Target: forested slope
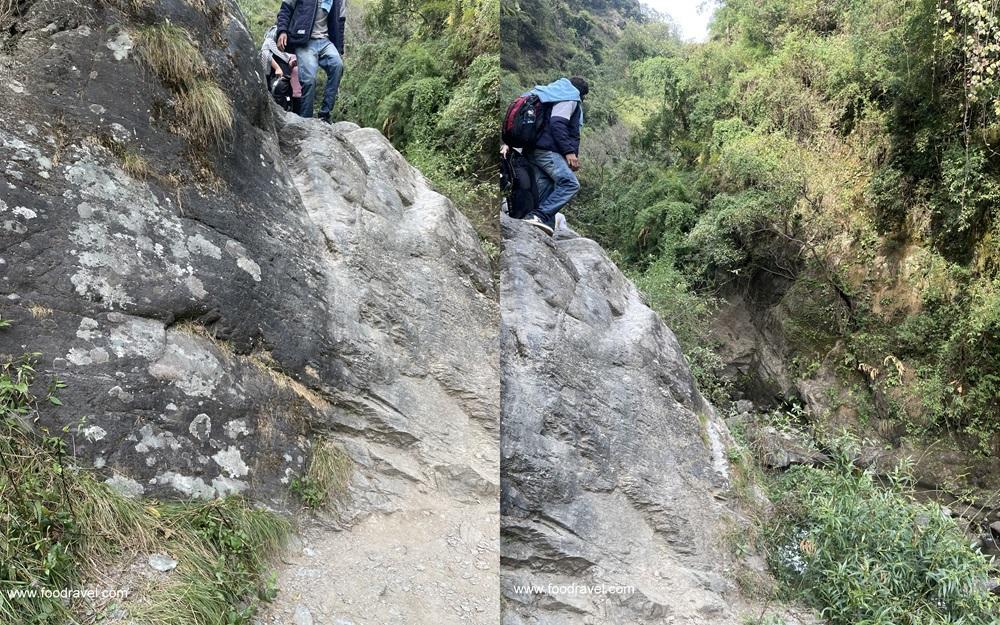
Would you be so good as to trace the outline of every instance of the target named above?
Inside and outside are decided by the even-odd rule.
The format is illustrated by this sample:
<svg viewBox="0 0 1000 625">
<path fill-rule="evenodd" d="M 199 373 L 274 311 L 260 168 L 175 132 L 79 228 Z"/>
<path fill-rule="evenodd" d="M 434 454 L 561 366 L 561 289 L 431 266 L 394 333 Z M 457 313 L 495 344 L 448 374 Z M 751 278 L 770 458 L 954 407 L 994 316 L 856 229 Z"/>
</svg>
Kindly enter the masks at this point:
<svg viewBox="0 0 1000 625">
<path fill-rule="evenodd" d="M 526 84 L 540 74 L 584 72 L 594 83 L 588 109 L 582 198 L 569 213 L 576 223 L 616 253 L 665 312 L 702 368 L 723 367 L 708 351 L 709 321 L 720 299 L 747 296 L 756 308 L 784 307 L 780 330 L 792 378 L 806 379 L 827 369 L 840 381 L 834 392 L 851 403 L 856 422 L 882 421 L 899 436 L 962 432 L 962 444 L 990 454 L 1000 441 L 1000 297 L 998 293 L 1000 176 L 1000 126 L 995 73 L 1000 70 L 996 6 L 977 0 L 930 2 L 846 0 L 820 4 L 797 0 L 731 1 L 717 11 L 709 43 L 683 45 L 657 20 L 627 20 L 611 43 L 581 48 L 570 57 L 519 55 L 554 64 L 509 66 L 508 82 Z M 541 27 L 517 39 L 545 51 L 559 44 Z M 718 396 L 749 394 L 736 378 L 717 380 L 706 370 L 703 383 L 736 385 Z M 597 22 L 610 23 L 621 7 L 609 4 Z M 791 399 L 783 390 L 778 382 L 771 395 Z M 560 27 L 575 29 L 566 13 Z"/>
</svg>

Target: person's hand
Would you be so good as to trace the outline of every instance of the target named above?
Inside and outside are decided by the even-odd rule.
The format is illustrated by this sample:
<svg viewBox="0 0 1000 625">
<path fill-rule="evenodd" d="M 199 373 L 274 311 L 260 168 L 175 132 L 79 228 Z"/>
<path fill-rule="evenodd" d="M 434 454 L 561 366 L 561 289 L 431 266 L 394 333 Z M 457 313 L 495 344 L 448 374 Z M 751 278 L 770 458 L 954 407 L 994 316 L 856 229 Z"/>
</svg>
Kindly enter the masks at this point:
<svg viewBox="0 0 1000 625">
<path fill-rule="evenodd" d="M 284 51 L 287 44 L 287 33 L 281 33 L 278 37 L 277 41 L 277 45 L 280 51 Z"/>
<path fill-rule="evenodd" d="M 569 166 L 572 171 L 578 171 L 580 167 L 580 163 L 578 158 L 576 154 L 566 154 L 566 160 Z"/>
<path fill-rule="evenodd" d="M 284 76 L 282 69 L 279 67 L 275 69 L 275 75 L 279 78 L 285 77 Z"/>
<path fill-rule="evenodd" d="M 508 155 L 510 147 L 506 144 L 503 144 L 500 150 L 500 153 L 502 157 L 506 157 Z"/>
</svg>

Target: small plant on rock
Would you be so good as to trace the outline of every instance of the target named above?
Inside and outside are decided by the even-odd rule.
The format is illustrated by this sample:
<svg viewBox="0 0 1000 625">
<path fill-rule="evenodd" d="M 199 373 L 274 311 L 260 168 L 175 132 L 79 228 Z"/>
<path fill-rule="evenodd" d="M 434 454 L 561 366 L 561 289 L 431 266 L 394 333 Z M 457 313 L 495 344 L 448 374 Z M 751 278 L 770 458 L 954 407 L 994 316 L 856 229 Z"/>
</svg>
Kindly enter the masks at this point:
<svg viewBox="0 0 1000 625">
<path fill-rule="evenodd" d="M 136 43 L 142 59 L 160 79 L 172 87 L 177 88 L 187 87 L 199 76 L 204 75 L 207 71 L 207 65 L 188 31 L 167 21 L 161 24 L 144 27 L 137 32 Z"/>
<path fill-rule="evenodd" d="M 352 461 L 343 450 L 326 440 L 321 440 L 317 444 L 305 474 L 292 480 L 290 490 L 299 497 L 308 508 L 321 508 L 333 497 L 339 496 L 345 492 L 349 484 L 353 467 Z"/>
</svg>

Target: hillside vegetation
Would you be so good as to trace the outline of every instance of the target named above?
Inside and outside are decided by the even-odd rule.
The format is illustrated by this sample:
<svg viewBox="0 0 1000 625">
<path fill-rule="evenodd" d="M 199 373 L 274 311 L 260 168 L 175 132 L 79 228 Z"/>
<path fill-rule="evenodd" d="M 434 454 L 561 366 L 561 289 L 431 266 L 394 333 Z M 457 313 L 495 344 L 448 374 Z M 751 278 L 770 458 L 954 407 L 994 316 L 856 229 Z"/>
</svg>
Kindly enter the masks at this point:
<svg viewBox="0 0 1000 625">
<path fill-rule="evenodd" d="M 995 75 L 1000 71 L 1000 28 L 995 3 L 982 0 L 938 2 L 846 0 L 820 3 L 802 0 L 732 0 L 718 8 L 709 43 L 682 45 L 662 20 L 624 20 L 614 36 L 590 37 L 592 22 L 606 26 L 629 11 L 609 2 L 600 17 L 554 5 L 562 20 L 557 29 L 541 24 L 527 34 L 516 31 L 516 41 L 532 43 L 554 64 L 529 66 L 533 53 L 518 52 L 506 78 L 512 90 L 544 74 L 583 73 L 595 83 L 588 107 L 583 195 L 570 212 L 580 226 L 614 251 L 671 319 L 690 351 L 704 348 L 704 321 L 716 297 L 767 279 L 795 298 L 788 334 L 805 376 L 834 353 L 841 378 L 856 391 L 861 418 L 894 419 L 914 433 L 964 432 L 987 454 L 1000 442 L 1000 241 L 1000 103 Z M 505 15 L 504 24 L 524 22 Z"/>
</svg>

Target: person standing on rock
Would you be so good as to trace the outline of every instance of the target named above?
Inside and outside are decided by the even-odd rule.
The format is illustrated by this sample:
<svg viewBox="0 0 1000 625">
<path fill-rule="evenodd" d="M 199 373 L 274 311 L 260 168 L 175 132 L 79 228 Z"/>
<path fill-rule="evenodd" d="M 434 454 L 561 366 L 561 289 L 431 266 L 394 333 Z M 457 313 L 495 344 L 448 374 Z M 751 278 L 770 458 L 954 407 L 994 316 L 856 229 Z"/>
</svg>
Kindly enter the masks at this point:
<svg viewBox="0 0 1000 625">
<path fill-rule="evenodd" d="M 574 172 L 579 170 L 580 133 L 583 123 L 583 100 L 589 91 L 589 84 L 584 78 L 576 76 L 569 79 L 562 78 L 550 84 L 537 86 L 529 92 L 538 96 L 545 105 L 547 120 L 533 147 L 524 151 L 535 171 L 538 196 L 538 206 L 525 220 L 550 234 L 554 233 L 556 215 L 578 192 L 580 184 Z"/>
<path fill-rule="evenodd" d="M 299 114 L 303 117 L 313 117 L 317 73 L 321 66 L 325 72 L 327 79 L 319 114 L 320 119 L 329 123 L 331 110 L 335 105 L 344 67 L 342 57 L 344 50 L 344 29 L 346 18 L 346 0 L 283 0 L 277 18 L 278 48 L 283 51 L 289 48 L 297 57 L 299 69 L 299 80 L 302 86 L 302 97 Z"/>
</svg>

